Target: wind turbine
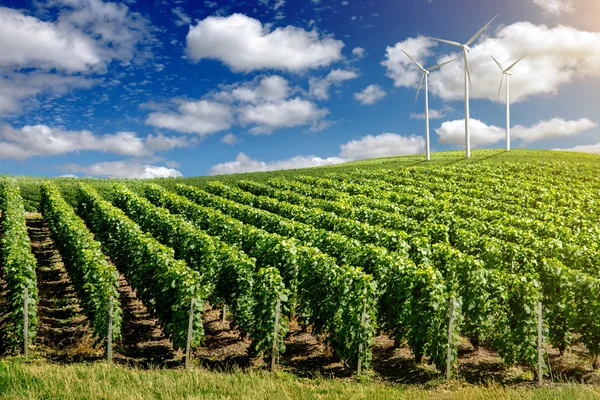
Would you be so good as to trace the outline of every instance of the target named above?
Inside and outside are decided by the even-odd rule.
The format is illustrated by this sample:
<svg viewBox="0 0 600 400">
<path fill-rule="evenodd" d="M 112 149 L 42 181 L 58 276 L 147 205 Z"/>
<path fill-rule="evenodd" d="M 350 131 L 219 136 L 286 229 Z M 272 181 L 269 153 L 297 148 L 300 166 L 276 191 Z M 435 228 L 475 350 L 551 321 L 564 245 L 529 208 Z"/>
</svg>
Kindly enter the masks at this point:
<svg viewBox="0 0 600 400">
<path fill-rule="evenodd" d="M 430 39 L 461 48 L 463 50 L 464 66 L 465 99 L 465 136 L 466 158 L 470 158 L 470 142 L 469 119 L 469 88 L 471 85 L 471 80 L 468 62 L 468 53 L 470 49 L 469 45 L 475 41 L 483 32 L 499 15 L 496 15 L 464 44 L 459 43 L 457 42 L 430 37 Z"/>
<path fill-rule="evenodd" d="M 498 92 L 497 101 L 498 101 L 504 77 L 506 74 L 506 150 L 510 152 L 510 110 L 509 87 L 509 78 L 512 74 L 510 71 L 517 63 L 523 59 L 526 55 L 524 55 L 505 69 L 504 68 L 499 61 L 498 61 L 492 56 L 491 56 L 502 72 L 502 77 L 499 88 Z"/>
<path fill-rule="evenodd" d="M 426 160 L 430 162 L 430 149 L 429 126 L 429 121 L 428 98 L 428 76 L 430 72 L 441 67 L 442 66 L 451 62 L 455 61 L 456 59 L 445 62 L 434 66 L 429 68 L 425 68 L 408 54 L 403 50 L 402 50 L 407 57 L 415 64 L 421 69 L 422 73 L 420 84 L 416 94 L 415 101 L 415 105 L 424 80 L 425 82 L 425 128 L 426 150 Z"/>
</svg>

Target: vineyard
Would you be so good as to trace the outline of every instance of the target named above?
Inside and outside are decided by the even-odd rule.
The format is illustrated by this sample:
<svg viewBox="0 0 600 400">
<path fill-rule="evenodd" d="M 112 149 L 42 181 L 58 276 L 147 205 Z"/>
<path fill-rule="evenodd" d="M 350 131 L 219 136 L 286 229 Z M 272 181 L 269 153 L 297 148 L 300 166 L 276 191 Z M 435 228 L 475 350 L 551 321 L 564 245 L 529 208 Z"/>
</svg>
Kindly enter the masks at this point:
<svg viewBox="0 0 600 400">
<path fill-rule="evenodd" d="M 134 319 L 144 314 L 167 350 L 147 362 L 157 365 L 214 365 L 211 360 L 259 368 L 290 368 L 297 373 L 368 374 L 394 375 L 396 382 L 420 368 L 430 376 L 466 376 L 466 359 L 485 353 L 502 372 L 515 366 L 531 374 L 529 379 L 566 380 L 588 376 L 600 365 L 600 158 L 589 155 L 535 151 L 479 151 L 468 161 L 456 153 L 439 153 L 430 164 L 409 156 L 303 170 L 150 181 L 125 180 L 1 178 L 0 352 L 44 358 L 41 342 L 48 324 L 48 292 L 43 287 L 38 264 L 44 263 L 32 234 L 31 217 L 40 214 L 55 255 L 60 261 L 96 358 L 126 363 L 137 360 L 126 347 L 135 345 Z M 577 366 L 579 377 L 566 373 L 565 360 Z M 237 352 L 229 357 L 225 353 L 235 341 Z M 404 363 L 388 361 L 402 353 Z M 141 311 L 130 311 L 134 302 Z"/>
</svg>

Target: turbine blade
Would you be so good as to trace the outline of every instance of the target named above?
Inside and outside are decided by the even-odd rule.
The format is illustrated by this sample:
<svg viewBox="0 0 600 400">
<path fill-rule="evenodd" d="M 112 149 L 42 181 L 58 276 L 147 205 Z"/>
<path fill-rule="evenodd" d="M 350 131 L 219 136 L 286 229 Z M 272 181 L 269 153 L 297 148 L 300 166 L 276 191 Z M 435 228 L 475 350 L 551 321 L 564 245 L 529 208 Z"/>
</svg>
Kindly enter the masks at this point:
<svg viewBox="0 0 600 400">
<path fill-rule="evenodd" d="M 495 59 L 492 55 L 490 55 L 495 62 L 501 70 L 502 71 L 504 72 L 504 69 L 500 62 Z"/>
<path fill-rule="evenodd" d="M 425 71 L 422 75 L 422 76 L 419 87 L 416 94 L 415 101 L 415 105 L 416 103 L 418 98 L 423 82 L 425 75 Z"/>
<path fill-rule="evenodd" d="M 472 86 L 470 74 L 470 71 L 468 62 L 467 55 L 466 51 L 463 52 L 464 58 L 464 62 L 466 70 L 469 83 L 469 87 L 471 88 Z"/>
<path fill-rule="evenodd" d="M 439 68 L 444 65 L 448 64 L 457 60 L 458 60 L 458 58 L 442 63 L 441 63 L 432 67 L 427 68 L 427 71 L 432 71 L 438 68 Z"/>
<path fill-rule="evenodd" d="M 501 91 L 504 75 L 504 73 L 502 73 L 502 76 L 498 92 L 497 98 L 497 102 L 499 102 L 499 96 Z"/>
<path fill-rule="evenodd" d="M 499 14 L 493 18 L 485 25 L 474 35 L 465 43 L 467 46 L 474 42 L 489 25 L 497 18 Z"/>
<path fill-rule="evenodd" d="M 511 69 L 520 61 L 525 57 L 527 56 L 525 55 L 524 55 L 508 67 L 504 72 L 507 72 L 511 70 L 509 69 Z"/>
<path fill-rule="evenodd" d="M 462 47 L 462 45 L 460 43 L 452 41 L 440 39 L 439 38 L 429 37 L 429 39 L 444 43 L 454 46 L 463 48 Z"/>
<path fill-rule="evenodd" d="M 424 71 L 425 70 L 423 66 L 414 59 L 407 53 L 403 50 L 401 49 L 406 56 L 422 70 Z"/>
</svg>

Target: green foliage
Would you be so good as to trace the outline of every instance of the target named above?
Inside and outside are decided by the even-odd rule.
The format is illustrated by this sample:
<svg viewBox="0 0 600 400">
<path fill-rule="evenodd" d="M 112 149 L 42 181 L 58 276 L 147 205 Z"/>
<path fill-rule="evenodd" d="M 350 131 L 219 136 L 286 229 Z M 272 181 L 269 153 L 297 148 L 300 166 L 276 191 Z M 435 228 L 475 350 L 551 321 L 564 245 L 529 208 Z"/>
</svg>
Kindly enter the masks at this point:
<svg viewBox="0 0 600 400">
<path fill-rule="evenodd" d="M 151 234 L 161 243 L 174 249 L 176 258 L 184 260 L 189 267 L 199 272 L 202 278 L 201 286 L 205 288 L 209 300 L 214 304 L 224 302 L 229 305 L 238 325 L 242 330 L 247 331 L 252 322 L 251 309 L 251 295 L 256 262 L 238 248 L 230 246 L 199 230 L 180 216 L 170 214 L 168 210 L 155 206 L 147 200 L 137 195 L 122 185 L 117 185 L 113 194 L 113 203 L 122 210 L 145 231 Z"/>
<path fill-rule="evenodd" d="M 79 210 L 87 224 L 102 244 L 105 252 L 123 273 L 140 298 L 160 323 L 165 333 L 172 341 L 175 348 L 185 348 L 186 344 L 190 304 L 194 300 L 193 331 L 192 346 L 197 348 L 203 337 L 202 315 L 206 291 L 202 284 L 202 279 L 199 273 L 190 269 L 185 262 L 174 259 L 173 250 L 162 245 L 151 236 L 145 233 L 119 209 L 102 199 L 95 190 L 81 183 L 79 190 L 80 201 Z"/>
<path fill-rule="evenodd" d="M 249 355 L 255 356 L 262 352 L 267 363 L 270 360 L 273 349 L 276 314 L 276 306 L 278 299 L 280 302 L 280 309 L 279 324 L 277 334 L 277 341 L 276 356 L 283 353 L 285 349 L 284 339 L 288 332 L 288 326 L 285 309 L 285 305 L 288 300 L 287 291 L 280 275 L 277 269 L 271 267 L 269 268 L 261 268 L 258 272 L 256 278 L 256 283 L 253 289 L 253 297 L 255 301 L 253 307 L 253 323 L 251 327 L 251 335 L 253 339 L 252 343 L 249 349 Z"/>
<path fill-rule="evenodd" d="M 113 340 L 119 339 L 121 332 L 122 311 L 119 303 L 118 282 L 118 273 L 115 267 L 108 262 L 102 251 L 100 243 L 96 241 L 84 223 L 75 213 L 72 207 L 66 203 L 57 187 L 50 182 L 46 182 L 42 187 L 41 207 L 43 216 L 48 222 L 54 242 L 58 247 L 63 261 L 80 300 L 84 312 L 92 323 L 94 336 L 100 341 L 105 341 L 107 337 L 110 308 L 110 298 L 113 297 Z"/>
<path fill-rule="evenodd" d="M 2 236 L 1 245 L 2 274 L 7 286 L 7 295 L 6 300 L 8 309 L 2 310 L 5 318 L 2 334 L 3 350 L 10 352 L 21 351 L 24 347 L 24 289 L 28 289 L 29 297 L 28 318 L 28 342 L 31 342 L 36 335 L 38 294 L 36 272 L 36 260 L 31 251 L 30 242 L 27 230 L 23 202 L 19 192 L 19 188 L 14 180 L 1 180 L 0 185 L 0 203 Z"/>
<path fill-rule="evenodd" d="M 327 333 L 329 342 L 333 344 L 337 354 L 351 364 L 355 364 L 360 356 L 365 367 L 369 366 L 371 340 L 375 328 L 368 319 L 360 325 L 360 313 L 349 305 L 361 303 L 363 297 L 367 298 L 367 314 L 373 316 L 377 314 L 372 308 L 376 287 L 371 283 L 372 278 L 356 268 L 348 266 L 338 266 L 334 259 L 322 253 L 316 248 L 306 246 L 301 242 L 293 238 L 286 238 L 253 226 L 224 214 L 217 209 L 200 206 L 185 198 L 174 194 L 154 185 L 149 185 L 146 191 L 146 195 L 152 203 L 168 208 L 171 212 L 180 214 L 200 228 L 228 243 L 233 245 L 237 244 L 249 255 L 256 259 L 257 266 L 264 269 L 274 265 L 279 271 L 286 287 L 291 293 L 291 310 L 303 320 L 313 324 L 313 331 Z M 348 324 L 353 324 L 359 328 L 351 328 Z M 359 330 L 358 334 L 345 334 Z M 274 225 L 264 227 L 273 230 Z"/>
</svg>

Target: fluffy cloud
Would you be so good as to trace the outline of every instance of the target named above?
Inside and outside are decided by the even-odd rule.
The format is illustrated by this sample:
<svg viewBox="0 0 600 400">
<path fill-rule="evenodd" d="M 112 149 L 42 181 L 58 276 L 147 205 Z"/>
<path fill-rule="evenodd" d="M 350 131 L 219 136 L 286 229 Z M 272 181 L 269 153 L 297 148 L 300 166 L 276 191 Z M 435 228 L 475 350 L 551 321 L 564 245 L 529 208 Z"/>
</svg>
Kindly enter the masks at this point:
<svg viewBox="0 0 600 400">
<path fill-rule="evenodd" d="M 525 142 L 532 142 L 544 139 L 559 137 L 573 136 L 597 126 L 598 124 L 586 118 L 568 121 L 561 118 L 555 118 L 546 121 L 542 121 L 530 127 L 525 127 L 521 125 L 517 125 L 511 128 L 511 136 L 513 136 L 521 139 Z"/>
<path fill-rule="evenodd" d="M 62 94 L 74 89 L 83 88 L 88 88 L 94 85 L 98 81 L 81 76 L 72 76 L 39 72 L 28 72 L 26 73 L 9 73 L 4 76 L 0 76 L 0 117 L 19 113 L 29 106 L 36 105 L 35 97 L 42 94 Z"/>
<path fill-rule="evenodd" d="M 511 128 L 511 137 L 521 139 L 524 143 L 528 143 L 551 138 L 574 136 L 584 131 L 597 126 L 596 123 L 586 118 L 576 120 L 568 121 L 561 118 L 554 118 L 550 120 L 541 121 L 530 127 L 525 127 L 521 125 L 517 125 Z M 488 125 L 479 120 L 471 118 L 470 122 L 471 144 L 475 146 L 485 145 L 495 143 L 505 138 L 505 127 L 501 128 L 493 125 Z M 446 121 L 435 131 L 439 136 L 439 143 L 455 144 L 460 145 L 464 143 L 464 119 L 462 120 Z"/>
<path fill-rule="evenodd" d="M 489 126 L 478 119 L 470 118 L 470 138 L 472 147 L 496 143 L 505 137 L 505 129 L 491 125 Z M 435 130 L 439 137 L 438 142 L 445 144 L 454 144 L 459 145 L 464 144 L 465 138 L 464 119 L 460 120 L 447 121 L 442 123 L 441 127 Z"/>
<path fill-rule="evenodd" d="M 329 97 L 329 88 L 332 86 L 339 86 L 344 82 L 358 77 L 358 73 L 350 70 L 337 69 L 330 71 L 326 77 L 321 79 L 313 77 L 309 79 L 309 96 L 313 97 L 320 100 L 327 100 Z"/>
<path fill-rule="evenodd" d="M 187 146 L 191 143 L 181 138 L 149 135 L 144 139 L 131 132 L 119 132 L 115 134 L 96 135 L 89 131 L 68 131 L 58 128 L 52 128 L 45 125 L 25 126 L 17 130 L 9 125 L 5 125 L 0 128 L 0 159 L 15 159 L 22 160 L 37 156 L 45 156 L 58 155 L 81 151 L 95 151 L 139 157 L 152 155 L 154 152 L 170 150 L 176 148 Z"/>
<path fill-rule="evenodd" d="M 117 161 L 115 162 L 106 162 L 96 163 L 88 166 L 84 166 L 73 164 L 64 165 L 59 167 L 61 170 L 72 173 L 79 173 L 88 176 L 96 176 L 122 179 L 127 178 L 143 179 L 180 177 L 184 176 L 180 172 L 174 169 L 161 166 L 156 166 L 126 161 Z"/>
<path fill-rule="evenodd" d="M 225 104 L 204 100 L 198 101 L 187 101 L 180 104 L 177 112 L 154 112 L 149 114 L 146 123 L 153 126 L 170 129 L 185 133 L 195 133 L 204 136 L 218 131 L 227 129 L 231 126 L 233 118 L 233 113 L 230 107 Z"/>
<path fill-rule="evenodd" d="M 322 158 L 314 156 L 297 156 L 289 159 L 277 161 L 267 162 L 252 159 L 244 153 L 239 153 L 234 161 L 215 165 L 210 169 L 209 174 L 212 175 L 227 174 L 249 172 L 268 171 L 294 169 L 336 164 L 344 162 L 347 160 L 337 157 Z"/>
<path fill-rule="evenodd" d="M 502 27 L 492 36 L 485 37 L 473 46 L 469 54 L 470 67 L 473 86 L 471 93 L 472 98 L 496 99 L 501 73 L 490 56 L 494 55 L 502 63 L 506 65 L 526 54 L 528 55 L 513 69 L 514 75 L 511 76 L 511 101 L 520 101 L 534 95 L 545 94 L 555 94 L 560 86 L 578 79 L 600 76 L 600 32 L 585 32 L 572 27 L 560 25 L 552 28 L 527 22 L 519 22 Z M 396 87 L 418 87 L 420 76 L 417 70 L 401 52 L 400 47 L 422 63 L 431 53 L 431 48 L 436 45 L 425 37 L 416 37 L 396 44 L 393 48 L 389 46 L 384 63 L 388 76 L 393 79 Z M 432 93 L 446 100 L 458 100 L 464 97 L 464 83 L 463 66 L 460 61 L 446 65 L 430 74 L 430 89 Z M 437 62 L 443 62 L 462 56 L 455 52 L 438 57 Z M 446 46 L 447 50 L 455 51 L 454 47 Z"/>
<path fill-rule="evenodd" d="M 386 92 L 379 85 L 375 84 L 371 84 L 362 91 L 354 94 L 354 98 L 361 103 L 366 105 L 370 105 L 380 100 L 386 96 Z"/>
<path fill-rule="evenodd" d="M 287 159 L 268 162 L 253 159 L 243 153 L 239 153 L 234 161 L 214 165 L 209 171 L 210 175 L 224 174 L 304 168 L 337 164 L 354 160 L 378 157 L 384 157 L 397 155 L 416 154 L 424 152 L 424 139 L 413 136 L 404 136 L 392 133 L 385 133 L 378 135 L 369 135 L 346 143 L 340 146 L 340 156 L 323 158 L 312 155 L 306 156 L 300 155 Z"/>
<path fill-rule="evenodd" d="M 424 65 L 427 58 L 433 55 L 432 48 L 437 46 L 437 42 L 431 40 L 423 36 L 413 38 L 409 38 L 404 41 L 396 43 L 393 47 L 387 46 L 385 60 L 381 63 L 386 69 L 387 76 L 394 80 L 395 87 L 416 87 L 421 79 L 422 71 L 404 54 L 402 50 L 411 55 L 415 60 Z"/>
<path fill-rule="evenodd" d="M 28 16 L 18 10 L 0 7 L 0 88 L 0 116 L 22 112 L 24 107 L 36 104 L 35 96 L 48 93 L 62 93 L 77 87 L 90 87 L 100 80 L 85 77 L 92 73 L 104 73 L 111 62 L 118 61 L 124 64 L 143 61 L 149 56 L 151 47 L 155 44 L 154 29 L 146 18 L 137 13 L 131 12 L 125 4 L 92 0 L 53 0 L 45 2 L 34 2 L 40 15 L 56 17 L 46 20 Z"/>
<path fill-rule="evenodd" d="M 442 108 L 438 109 L 429 109 L 429 119 L 431 120 L 444 118 L 447 114 L 455 111 L 452 107 L 445 105 Z M 425 113 L 410 113 L 410 119 L 419 119 L 424 120 L 425 118 Z"/>
<path fill-rule="evenodd" d="M 360 59 L 364 58 L 366 52 L 364 48 L 358 47 L 357 47 L 352 50 L 352 52 L 353 56 L 357 59 Z"/>
<path fill-rule="evenodd" d="M 383 133 L 379 135 L 369 135 L 356 140 L 353 140 L 341 146 L 340 156 L 350 160 L 357 160 L 370 158 L 374 158 L 421 153 L 425 151 L 425 143 L 423 138 L 412 135 L 410 136 L 404 136 L 393 133 Z"/>
<path fill-rule="evenodd" d="M 227 133 L 229 134 L 224 135 L 222 139 L 221 138 L 221 142 L 226 144 L 231 145 L 235 144 L 239 142 L 239 138 L 233 134 L 231 133 Z"/>
<path fill-rule="evenodd" d="M 560 149 L 560 148 L 553 149 L 553 150 L 558 151 L 563 151 L 582 152 L 589 153 L 600 154 L 600 143 L 595 143 L 597 144 L 583 145 L 576 146 L 569 148 L 564 148 Z"/>
<path fill-rule="evenodd" d="M 187 44 L 186 53 L 192 60 L 211 59 L 216 59 L 221 61 L 237 72 L 246 72 L 265 69 L 277 69 L 297 72 L 312 68 L 326 66 L 342 58 L 341 50 L 344 45 L 341 41 L 328 37 L 322 37 L 316 30 L 308 31 L 293 26 L 289 26 L 271 31 L 269 27 L 263 25 L 260 21 L 242 14 L 234 14 L 227 17 L 208 17 L 191 28 L 186 38 Z"/>
<path fill-rule="evenodd" d="M 565 13 L 571 13 L 575 11 L 574 5 L 571 0 L 532 0 L 532 3 L 541 8 L 545 12 L 553 15 L 558 16 Z"/>
<path fill-rule="evenodd" d="M 271 133 L 274 129 L 292 127 L 315 123 L 326 116 L 329 112 L 325 109 L 319 109 L 315 103 L 298 98 L 272 103 L 267 103 L 256 105 L 250 105 L 239 108 L 239 119 L 242 124 L 246 124 L 257 125 L 249 131 L 254 134 L 266 134 Z"/>
<path fill-rule="evenodd" d="M 79 32 L 66 29 L 56 24 L 42 21 L 34 17 L 26 16 L 18 11 L 0 6 L 0 46 L 2 50 L 0 54 L 0 66 L 23 68 L 31 67 L 47 69 L 55 68 L 71 72 L 80 71 L 87 71 L 101 64 L 102 60 L 98 47 L 93 39 Z"/>
<path fill-rule="evenodd" d="M 175 130 L 186 133 L 196 133 L 203 135 L 227 129 L 235 124 L 250 128 L 250 134 L 270 134 L 276 129 L 308 125 L 312 126 L 311 130 L 319 130 L 320 127 L 325 128 L 322 119 L 330 112 L 326 109 L 320 108 L 313 102 L 299 97 L 289 98 L 291 94 L 297 91 L 290 88 L 287 80 L 277 75 L 271 76 L 260 76 L 250 82 L 238 83 L 221 87 L 219 91 L 210 93 L 203 100 L 180 102 L 178 112 L 170 112 L 158 111 L 150 114 L 146 122 L 151 125 Z"/>
</svg>

